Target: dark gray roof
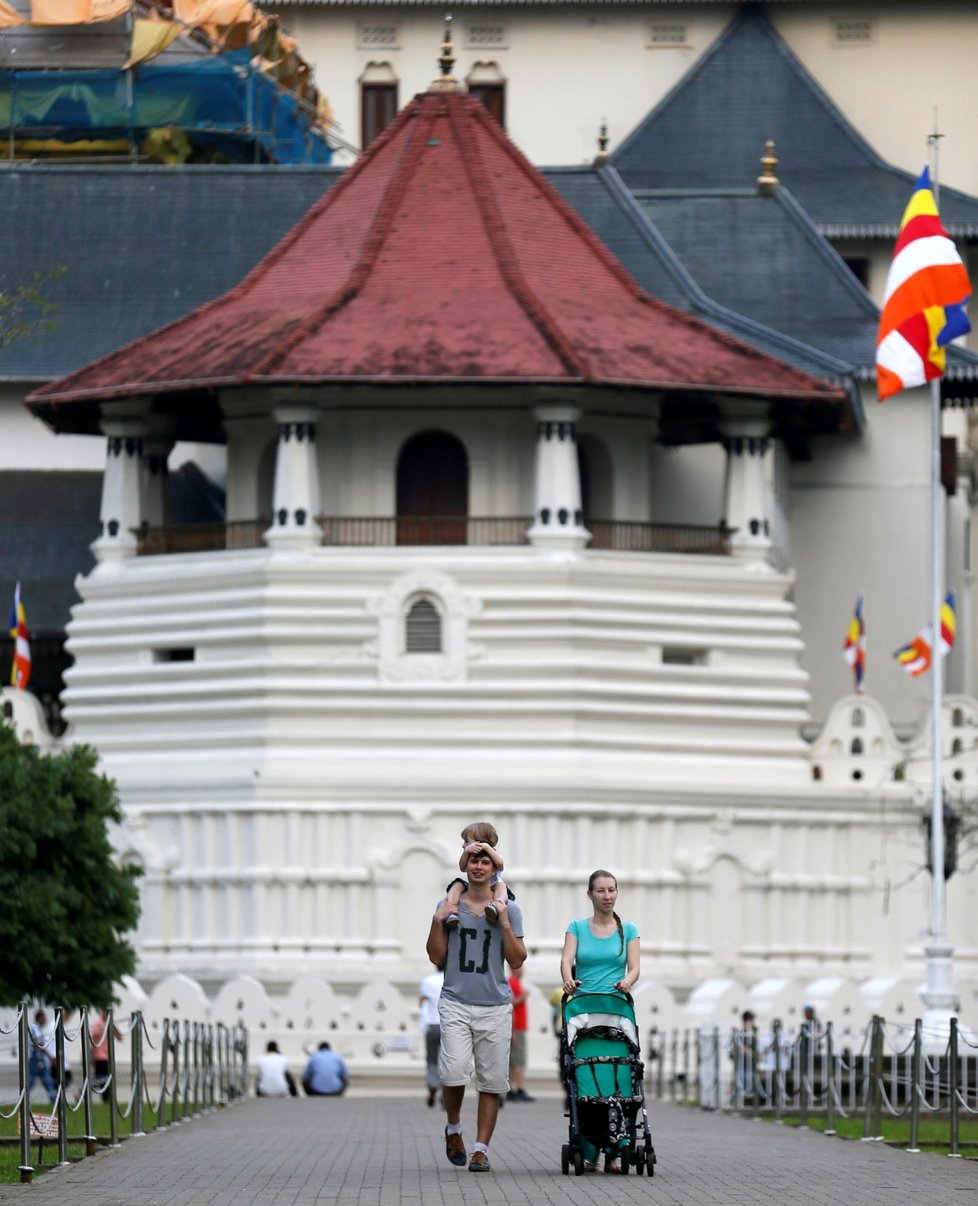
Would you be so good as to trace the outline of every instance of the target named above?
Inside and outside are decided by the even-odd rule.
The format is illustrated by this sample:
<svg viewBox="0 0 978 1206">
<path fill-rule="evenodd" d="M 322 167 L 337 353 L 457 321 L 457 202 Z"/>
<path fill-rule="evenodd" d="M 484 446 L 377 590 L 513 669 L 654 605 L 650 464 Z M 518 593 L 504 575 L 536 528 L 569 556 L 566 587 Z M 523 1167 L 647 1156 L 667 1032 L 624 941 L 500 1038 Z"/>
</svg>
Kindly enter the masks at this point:
<svg viewBox="0 0 978 1206">
<path fill-rule="evenodd" d="M 662 190 L 635 192 L 635 198 L 694 279 L 715 300 L 764 325 L 776 329 L 860 370 L 874 364 L 879 312 L 870 296 L 784 188 L 777 189 L 772 197 L 761 196 L 755 188 L 702 191 Z"/>
<path fill-rule="evenodd" d="M 847 119 L 789 49 L 759 8 L 744 6 L 714 44 L 620 146 L 612 160 L 630 188 L 668 188 L 753 187 L 767 139 L 774 139 L 778 176 L 826 236 L 894 237 L 916 178 L 886 163 Z M 978 198 L 942 186 L 940 196 L 942 218 L 951 235 L 978 239 Z"/>
<path fill-rule="evenodd" d="M 681 248 L 671 243 L 644 202 L 647 198 L 630 193 L 613 167 L 597 171 L 590 168 L 548 169 L 545 174 L 649 293 L 699 317 L 743 340 L 808 372 L 841 382 L 852 373 L 853 361 L 805 336 L 803 332 L 789 331 L 752 313 L 750 307 L 740 305 L 741 298 L 727 291 L 723 296 L 712 288 L 710 273 L 700 275 L 685 261 Z M 740 285 L 745 296 L 752 291 L 752 282 L 742 272 Z M 704 233 L 718 256 L 723 254 L 722 236 L 715 242 Z M 819 245 L 825 242 L 814 235 Z"/>
<path fill-rule="evenodd" d="M 755 188 L 724 188 L 629 190 L 613 166 L 597 171 L 587 168 L 547 170 L 549 178 L 647 291 L 806 371 L 842 383 L 853 377 L 867 381 L 875 377 L 875 349 L 879 312 L 874 302 L 787 189 L 779 187 L 772 196 L 761 196 Z M 956 387 L 955 380 L 972 381 L 978 374 L 978 357 L 964 349 L 951 348 L 943 390 L 946 398 L 972 394 L 971 386 Z"/>
<path fill-rule="evenodd" d="M 592 168 L 555 168 L 544 171 L 548 178 L 648 292 L 769 354 L 805 371 L 849 388 L 856 421 L 861 426 L 862 411 L 855 382 L 856 368 L 852 359 L 840 356 L 839 350 L 807 336 L 803 320 L 789 326 L 751 312 L 754 294 L 764 296 L 770 287 L 766 272 L 757 271 L 760 259 L 749 261 L 750 269 L 742 272 L 738 291 L 721 293 L 713 288 L 713 272 L 697 273 L 684 258 L 681 238 L 674 244 L 650 215 L 646 198 L 633 196 L 612 166 L 599 171 Z M 821 236 L 810 225 L 797 239 L 803 245 L 806 234 L 814 243 L 813 258 L 817 263 L 820 253 L 827 261 L 821 268 L 842 293 L 855 291 L 855 304 L 851 299 L 846 321 L 858 314 L 869 319 L 874 334 L 878 314 L 869 298 Z M 726 216 L 721 205 L 711 220 L 716 229 L 707 231 L 705 240 L 715 258 L 731 263 L 725 251 Z M 768 200 L 753 194 L 758 203 Z M 698 223 L 691 213 L 693 227 Z"/>
<path fill-rule="evenodd" d="M 64 279 L 42 285 L 46 298 L 58 305 L 54 331 L 14 342 L 0 350 L 0 378 L 40 381 L 56 378 L 155 329 L 233 287 L 337 179 L 342 169 L 322 166 L 150 166 L 0 165 L 0 222 L 19 237 L 7 240 L 0 272 L 0 283 L 7 289 L 65 267 Z"/>
</svg>

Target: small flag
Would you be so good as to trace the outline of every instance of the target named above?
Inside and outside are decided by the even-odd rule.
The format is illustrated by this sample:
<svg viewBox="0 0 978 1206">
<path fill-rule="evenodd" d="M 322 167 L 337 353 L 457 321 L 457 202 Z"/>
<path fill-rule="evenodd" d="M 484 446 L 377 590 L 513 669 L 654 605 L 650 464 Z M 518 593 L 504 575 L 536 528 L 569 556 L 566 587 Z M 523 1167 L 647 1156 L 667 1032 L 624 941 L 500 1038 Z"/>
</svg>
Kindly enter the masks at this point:
<svg viewBox="0 0 978 1206">
<path fill-rule="evenodd" d="M 863 615 L 863 593 L 858 596 L 843 648 L 844 659 L 852 667 L 856 694 L 862 694 L 865 674 L 866 648 L 865 626 Z"/>
<path fill-rule="evenodd" d="M 31 652 L 24 608 L 20 596 L 20 582 L 16 584 L 14 600 L 9 625 L 9 632 L 14 641 L 14 646 L 11 676 L 11 685 L 23 689 L 27 687 L 31 671 Z"/>
<path fill-rule="evenodd" d="M 907 672 L 917 678 L 930 669 L 932 658 L 932 626 L 928 625 L 910 642 L 895 651 L 894 656 Z M 946 656 L 953 645 L 956 633 L 955 598 L 953 592 L 949 592 L 941 608 L 941 626 L 939 648 L 941 656 Z"/>
<path fill-rule="evenodd" d="M 971 283 L 955 246 L 942 226 L 928 171 L 925 166 L 904 214 L 886 283 L 876 351 L 878 395 L 880 401 L 901 390 L 918 386 L 943 375 L 946 365 L 946 345 L 971 329 L 965 310 L 971 294 Z"/>
</svg>

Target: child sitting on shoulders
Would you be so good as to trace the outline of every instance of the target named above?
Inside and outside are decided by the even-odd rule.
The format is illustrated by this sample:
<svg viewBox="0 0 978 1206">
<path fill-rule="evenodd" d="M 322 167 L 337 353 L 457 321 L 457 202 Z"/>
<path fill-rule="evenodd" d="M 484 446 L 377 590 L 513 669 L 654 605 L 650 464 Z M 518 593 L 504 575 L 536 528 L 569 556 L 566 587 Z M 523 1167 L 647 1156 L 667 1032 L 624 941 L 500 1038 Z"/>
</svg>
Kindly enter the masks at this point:
<svg viewBox="0 0 978 1206">
<path fill-rule="evenodd" d="M 459 860 L 459 869 L 464 872 L 470 855 L 474 853 L 485 853 L 489 855 L 495 868 L 491 881 L 493 900 L 485 906 L 484 915 L 490 924 L 497 925 L 499 914 L 496 903 L 502 903 L 515 898 L 500 877 L 504 867 L 504 861 L 495 848 L 498 841 L 498 835 L 493 826 L 485 822 L 478 822 L 466 826 L 461 833 L 463 848 Z M 459 925 L 458 909 L 460 900 L 467 887 L 466 880 L 457 878 L 448 885 L 447 896 L 452 910 L 445 920 L 446 928 L 453 929 Z"/>
</svg>

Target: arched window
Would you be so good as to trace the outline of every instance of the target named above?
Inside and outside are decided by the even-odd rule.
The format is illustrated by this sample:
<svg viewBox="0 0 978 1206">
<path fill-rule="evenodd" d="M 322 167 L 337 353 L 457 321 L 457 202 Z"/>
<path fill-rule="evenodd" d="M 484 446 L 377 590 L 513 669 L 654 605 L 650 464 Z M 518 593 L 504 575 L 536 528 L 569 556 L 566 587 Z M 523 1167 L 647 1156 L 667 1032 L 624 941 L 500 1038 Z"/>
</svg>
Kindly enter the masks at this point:
<svg viewBox="0 0 978 1206">
<path fill-rule="evenodd" d="M 440 654 L 442 650 L 442 622 L 440 613 L 432 601 L 426 598 L 420 598 L 413 603 L 406 614 L 404 644 L 405 652 L 411 654 Z"/>
<path fill-rule="evenodd" d="M 863 744 L 861 739 L 857 737 L 852 740 L 851 747 L 851 755 L 862 755 L 864 752 Z"/>
<path fill-rule="evenodd" d="M 440 431 L 426 431 L 411 437 L 402 448 L 396 466 L 397 544 L 465 544 L 467 539 L 468 491 L 468 459 L 464 445 L 453 435 Z"/>
<path fill-rule="evenodd" d="M 857 706 L 852 709 L 851 718 L 851 724 L 853 728 L 865 726 L 865 714 L 862 707 Z"/>
<path fill-rule="evenodd" d="M 954 708 L 952 715 L 952 727 L 962 727 L 964 723 L 964 719 L 963 710 L 960 708 Z"/>
<path fill-rule="evenodd" d="M 394 119 L 398 109 L 398 78 L 389 62 L 369 62 L 360 78 L 361 116 L 361 149 L 366 149 L 375 138 L 379 136 Z"/>
</svg>

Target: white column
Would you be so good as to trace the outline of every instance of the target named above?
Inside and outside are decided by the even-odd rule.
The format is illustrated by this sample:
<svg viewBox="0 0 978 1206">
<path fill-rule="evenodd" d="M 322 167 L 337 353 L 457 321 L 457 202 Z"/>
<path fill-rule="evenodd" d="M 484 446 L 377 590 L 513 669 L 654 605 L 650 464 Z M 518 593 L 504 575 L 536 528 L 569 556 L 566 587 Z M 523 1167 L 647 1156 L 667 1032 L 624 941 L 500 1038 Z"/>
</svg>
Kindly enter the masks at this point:
<svg viewBox="0 0 978 1206">
<path fill-rule="evenodd" d="M 772 549 L 771 528 L 773 505 L 768 486 L 766 466 L 766 456 L 769 446 L 769 424 L 766 418 L 742 418 L 723 423 L 723 445 L 726 453 L 725 506 L 724 518 L 728 527 L 736 529 L 731 538 L 731 549 L 735 556 L 751 560 L 765 560 Z"/>
<path fill-rule="evenodd" d="M 320 507 L 319 476 L 315 434 L 318 412 L 311 407 L 283 406 L 273 411 L 279 430 L 274 481 L 272 526 L 265 532 L 265 542 L 271 547 L 310 547 L 320 545 L 321 530 L 316 520 Z"/>
<path fill-rule="evenodd" d="M 141 463 L 145 425 L 142 419 L 105 419 L 102 426 L 107 438 L 100 515 L 100 533 L 92 547 L 96 560 L 103 561 L 135 555 L 137 545 L 136 532 L 142 521 Z"/>
<path fill-rule="evenodd" d="M 580 413 L 576 407 L 554 405 L 537 408 L 534 412 L 537 422 L 534 520 L 528 532 L 529 542 L 535 546 L 568 549 L 583 549 L 591 537 L 583 525 L 580 477 L 575 425 Z"/>
</svg>

